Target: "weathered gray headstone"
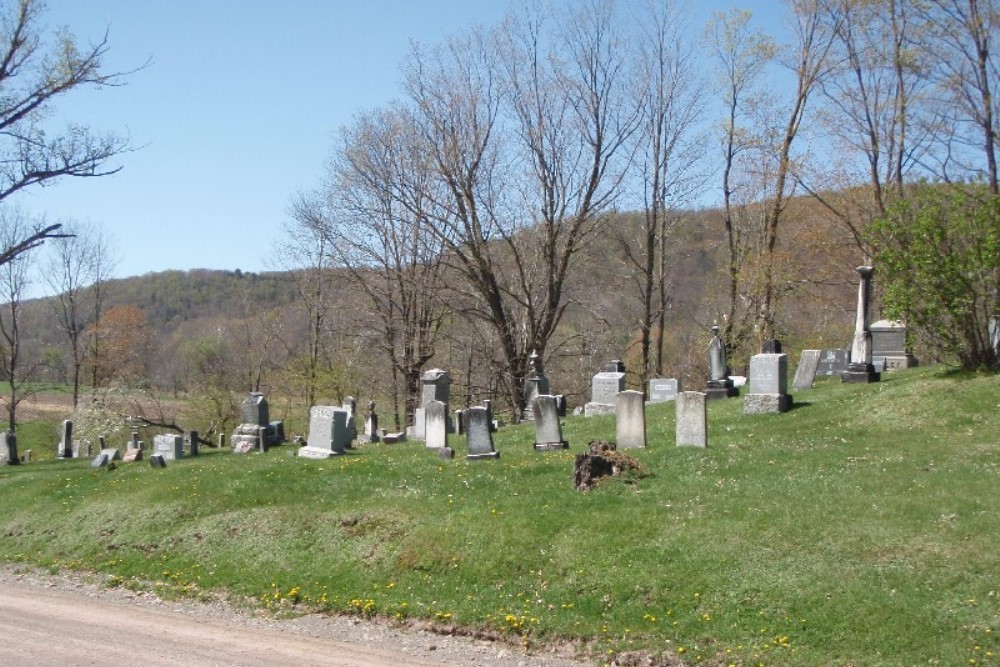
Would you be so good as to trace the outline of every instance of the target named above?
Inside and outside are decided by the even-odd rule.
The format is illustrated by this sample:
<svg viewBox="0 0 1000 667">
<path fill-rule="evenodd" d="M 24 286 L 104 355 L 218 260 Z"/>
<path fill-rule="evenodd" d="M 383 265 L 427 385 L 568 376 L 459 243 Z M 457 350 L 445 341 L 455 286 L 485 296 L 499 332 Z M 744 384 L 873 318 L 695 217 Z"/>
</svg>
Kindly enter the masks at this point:
<svg viewBox="0 0 1000 667">
<path fill-rule="evenodd" d="M 642 392 L 631 390 L 626 390 L 618 394 L 616 398 L 616 444 L 618 448 L 644 448 L 646 444 L 645 406 Z"/>
<path fill-rule="evenodd" d="M 799 362 L 793 381 L 793 389 L 797 391 L 812 388 L 818 368 L 821 355 L 821 350 L 802 350 Z"/>
<path fill-rule="evenodd" d="M 378 423 L 378 416 L 375 410 L 376 405 L 374 401 L 369 401 L 368 411 L 363 429 L 362 439 L 367 442 L 376 443 L 380 441 L 380 437 Z"/>
<path fill-rule="evenodd" d="M 561 426 L 554 397 L 550 395 L 540 395 L 535 397 L 532 407 L 536 435 L 534 449 L 540 451 L 558 449 L 564 449 L 568 447 L 568 443 L 562 439 Z"/>
<path fill-rule="evenodd" d="M 94 458 L 91 463 L 91 467 L 98 468 L 102 467 L 106 467 L 110 461 L 106 454 L 101 453 Z"/>
<path fill-rule="evenodd" d="M 345 454 L 349 436 L 347 425 L 348 414 L 346 410 L 333 406 L 313 406 L 310 410 L 309 432 L 306 445 L 298 450 L 298 456 L 309 458 L 325 458 Z"/>
<path fill-rule="evenodd" d="M 62 422 L 60 432 L 60 441 L 57 446 L 57 458 L 72 458 L 73 454 L 73 443 L 72 439 L 73 423 L 70 419 Z"/>
<path fill-rule="evenodd" d="M 24 452 L 21 458 L 21 463 L 31 463 L 32 450 L 27 448 Z"/>
<path fill-rule="evenodd" d="M 425 419 L 425 446 L 428 448 L 442 448 L 447 447 L 447 407 L 445 403 L 436 400 L 432 400 L 424 405 Z"/>
<path fill-rule="evenodd" d="M 433 369 L 426 372 L 422 375 L 422 397 L 421 404 L 425 405 L 432 400 L 436 400 L 448 405 L 450 402 L 450 391 L 451 377 L 446 371 L 439 369 Z"/>
<path fill-rule="evenodd" d="M 675 400 L 676 416 L 675 441 L 677 446 L 690 446 L 703 448 L 707 446 L 707 421 L 706 394 L 699 392 L 686 391 L 678 393 Z"/>
<path fill-rule="evenodd" d="M 154 435 L 153 442 L 153 452 L 162 455 L 165 460 L 176 460 L 182 458 L 184 454 L 183 437 L 179 435 L 167 434 Z"/>
<path fill-rule="evenodd" d="M 604 366 L 604 370 L 592 376 L 591 399 L 584 407 L 584 415 L 588 417 L 615 414 L 615 396 L 626 388 L 626 375 L 623 363 L 617 359 Z"/>
<path fill-rule="evenodd" d="M 648 399 L 650 403 L 659 403 L 672 401 L 675 397 L 682 389 L 682 384 L 679 379 L 671 378 L 656 378 L 648 380 Z"/>
<path fill-rule="evenodd" d="M 156 468 L 165 468 L 167 465 L 166 460 L 162 454 L 157 454 L 153 453 L 155 454 L 151 454 L 149 460 L 151 467 Z"/>
<path fill-rule="evenodd" d="M 4 453 L 7 465 L 17 465 L 20 463 L 20 459 L 18 455 L 16 434 L 13 431 L 7 430 L 4 435 Z"/>
<path fill-rule="evenodd" d="M 411 429 L 408 429 L 407 435 L 416 440 L 425 440 L 426 410 L 422 406 L 414 409 L 414 423 Z"/>
<path fill-rule="evenodd" d="M 787 354 L 769 354 L 765 353 L 752 356 L 750 361 L 749 392 L 745 398 L 744 405 L 744 414 L 780 413 L 788 411 L 792 404 L 792 398 L 787 392 Z"/>
<path fill-rule="evenodd" d="M 871 325 L 873 365 L 875 358 L 883 358 L 883 370 L 891 370 L 914 367 L 918 365 L 918 361 L 913 355 L 908 353 L 907 336 L 907 330 L 904 324 L 898 321 L 881 320 Z"/>
<path fill-rule="evenodd" d="M 484 407 L 475 407 L 465 410 L 466 427 L 468 446 L 467 460 L 476 460 L 497 459 L 501 455 L 494 448 L 489 410 Z"/>
<path fill-rule="evenodd" d="M 266 426 L 269 422 L 269 408 L 267 400 L 262 393 L 256 392 L 250 392 L 243 402 L 241 407 L 242 423 L 260 426 Z"/>
</svg>

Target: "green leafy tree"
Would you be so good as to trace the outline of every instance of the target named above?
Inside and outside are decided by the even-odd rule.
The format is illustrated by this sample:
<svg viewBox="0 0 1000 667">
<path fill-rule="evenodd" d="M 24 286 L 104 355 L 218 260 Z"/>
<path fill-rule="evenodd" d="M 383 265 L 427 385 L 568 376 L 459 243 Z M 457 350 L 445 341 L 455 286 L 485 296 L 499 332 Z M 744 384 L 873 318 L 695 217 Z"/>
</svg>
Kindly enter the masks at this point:
<svg viewBox="0 0 1000 667">
<path fill-rule="evenodd" d="M 997 351 L 990 337 L 990 324 L 1000 318 L 1000 197 L 991 194 L 986 184 L 976 184 L 955 188 L 925 184 L 917 187 L 912 196 L 891 206 L 886 216 L 874 223 L 875 259 L 885 291 L 884 296 L 887 316 L 905 320 L 929 350 L 946 360 L 957 360 L 962 367 L 969 370 L 1000 367 Z"/>
</svg>

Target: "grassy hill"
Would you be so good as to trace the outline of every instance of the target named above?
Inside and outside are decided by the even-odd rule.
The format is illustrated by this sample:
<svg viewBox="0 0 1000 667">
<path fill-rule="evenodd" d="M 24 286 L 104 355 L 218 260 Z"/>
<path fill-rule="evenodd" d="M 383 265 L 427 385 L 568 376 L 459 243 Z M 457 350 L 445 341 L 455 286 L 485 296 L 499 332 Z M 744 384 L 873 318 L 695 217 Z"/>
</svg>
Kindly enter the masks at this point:
<svg viewBox="0 0 1000 667">
<path fill-rule="evenodd" d="M 999 664 L 1000 597 L 998 593 L 1000 508 L 1000 377 L 951 375 L 936 367 L 887 374 L 883 383 L 859 387 L 828 380 L 796 395 L 797 408 L 783 415 L 744 416 L 740 399 L 709 405 L 709 449 L 674 448 L 672 404 L 648 409 L 649 448 L 631 451 L 647 470 L 582 494 L 571 487 L 573 459 L 590 440 L 614 438 L 613 418 L 567 418 L 563 436 L 572 444 L 568 452 L 534 453 L 531 425 L 503 428 L 496 437 L 499 461 L 466 463 L 463 438 L 452 438 L 457 460 L 443 462 L 419 443 L 366 445 L 344 457 L 327 461 L 299 460 L 288 445 L 257 456 L 212 452 L 156 470 L 142 463 L 95 471 L 87 461 L 53 461 L 0 469 L 0 561 L 102 572 L 109 584 L 151 588 L 166 596 L 224 593 L 274 611 L 325 611 L 400 619 L 418 619 L 526 642 L 573 641 L 598 663 L 636 650 L 663 656 L 663 665 L 828 665 Z"/>
</svg>

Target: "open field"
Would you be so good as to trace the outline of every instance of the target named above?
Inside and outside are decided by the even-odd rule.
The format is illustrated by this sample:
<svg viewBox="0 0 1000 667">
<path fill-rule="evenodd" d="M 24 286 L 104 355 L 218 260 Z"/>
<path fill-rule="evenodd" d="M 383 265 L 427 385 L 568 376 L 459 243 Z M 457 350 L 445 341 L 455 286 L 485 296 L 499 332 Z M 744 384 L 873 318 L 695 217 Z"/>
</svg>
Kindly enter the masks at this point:
<svg viewBox="0 0 1000 667">
<path fill-rule="evenodd" d="M 344 457 L 327 461 L 299 460 L 288 445 L 261 455 L 238 456 L 216 451 L 157 470 L 141 464 L 94 471 L 86 460 L 48 461 L 0 470 L 0 493 L 7 513 L 0 521 L 0 560 L 99 572 L 113 585 L 150 588 L 164 595 L 200 596 L 218 592 L 274 612 L 321 610 L 402 620 L 415 619 L 526 642 L 571 642 L 599 663 L 634 650 L 666 655 L 672 664 L 821 665 L 1000 664 L 1000 592 L 1000 493 L 1000 377 L 947 375 L 939 368 L 888 373 L 879 385 L 855 386 L 827 380 L 796 396 L 798 407 L 784 415 L 744 416 L 741 399 L 709 404 L 709 450 L 673 447 L 673 406 L 653 406 L 648 410 L 650 447 L 633 452 L 647 473 L 608 482 L 585 495 L 571 488 L 573 458 L 590 440 L 614 438 L 612 418 L 567 418 L 568 452 L 535 453 L 530 426 L 508 427 L 496 435 L 500 461 L 465 462 L 463 438 L 451 439 L 459 458 L 444 462 L 418 444 L 366 445 Z"/>
</svg>

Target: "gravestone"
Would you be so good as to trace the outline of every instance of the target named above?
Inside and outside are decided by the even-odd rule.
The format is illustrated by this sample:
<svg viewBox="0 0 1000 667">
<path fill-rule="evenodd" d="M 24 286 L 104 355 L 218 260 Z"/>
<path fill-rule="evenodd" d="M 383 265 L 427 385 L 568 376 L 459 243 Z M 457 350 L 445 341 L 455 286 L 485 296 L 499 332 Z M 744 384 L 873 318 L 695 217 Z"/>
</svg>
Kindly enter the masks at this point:
<svg viewBox="0 0 1000 667">
<path fill-rule="evenodd" d="M 847 371 L 849 355 L 849 351 L 845 349 L 824 349 L 821 353 L 816 373 L 817 375 L 832 376 L 838 376 Z"/>
<path fill-rule="evenodd" d="M 13 431 L 7 430 L 4 436 L 4 453 L 7 465 L 17 465 L 20 463 L 20 459 L 18 455 L 16 434 Z"/>
<path fill-rule="evenodd" d="M 72 458 L 73 454 L 73 443 L 72 439 L 73 425 L 72 420 L 66 420 L 62 422 L 60 430 L 60 441 L 57 446 L 56 458 Z"/>
<path fill-rule="evenodd" d="M 357 431 L 356 408 L 357 403 L 355 398 L 351 396 L 347 396 L 342 403 L 342 408 L 348 412 L 347 424 L 347 428 L 350 439 L 352 441 L 356 440 L 358 435 Z M 348 444 L 348 448 L 350 448 L 351 444 Z"/>
<path fill-rule="evenodd" d="M 348 412 L 342 408 L 333 406 L 313 406 L 310 410 L 309 430 L 306 445 L 298 450 L 297 455 L 306 458 L 327 458 L 346 454 L 346 449 L 349 442 L 349 435 L 347 427 Z"/>
<path fill-rule="evenodd" d="M 873 365 L 875 358 L 881 358 L 883 362 L 883 370 L 893 370 L 918 366 L 917 358 L 907 352 L 907 330 L 904 324 L 897 321 L 881 320 L 870 326 L 872 338 L 872 347 Z"/>
<path fill-rule="evenodd" d="M 122 459 L 124 463 L 131 463 L 137 461 L 141 461 L 143 457 L 143 450 L 139 448 L 127 448 L 125 453 Z"/>
<path fill-rule="evenodd" d="M 149 460 L 151 467 L 156 468 L 165 468 L 167 465 L 166 460 L 162 454 L 155 454 L 155 453 L 150 456 Z"/>
<path fill-rule="evenodd" d="M 669 378 L 655 378 L 648 381 L 648 395 L 650 403 L 660 403 L 672 401 L 682 389 L 682 384 L 679 379 Z"/>
<path fill-rule="evenodd" d="M 110 461 L 109 460 L 106 454 L 101 453 L 94 458 L 91 463 L 91 467 L 95 468 L 106 467 Z"/>
<path fill-rule="evenodd" d="M 191 456 L 197 456 L 199 452 L 199 439 L 197 431 L 185 431 L 184 440 L 185 447 Z"/>
<path fill-rule="evenodd" d="M 74 440 L 72 444 L 72 449 L 71 458 L 87 458 L 91 456 L 91 443 L 88 441 L 84 441 Z"/>
<path fill-rule="evenodd" d="M 91 466 L 96 468 L 108 466 L 112 461 L 121 460 L 121 456 L 120 451 L 116 448 L 103 448 L 100 452 L 92 461 Z"/>
<path fill-rule="evenodd" d="M 568 448 L 568 443 L 562 439 L 561 426 L 554 397 L 550 395 L 540 395 L 535 398 L 532 406 L 535 429 L 535 439 L 534 450 L 542 451 Z"/>
<path fill-rule="evenodd" d="M 549 381 L 542 369 L 540 356 L 533 350 L 529 360 L 530 369 L 529 376 L 525 379 L 524 388 L 525 408 L 522 417 L 525 421 L 534 419 L 534 412 L 532 408 L 532 404 L 536 396 L 550 394 Z"/>
<path fill-rule="evenodd" d="M 447 406 L 443 402 L 435 400 L 431 400 L 424 406 L 425 414 L 425 447 L 435 449 L 447 447 Z"/>
<path fill-rule="evenodd" d="M 485 407 L 474 407 L 465 410 L 465 414 L 468 449 L 467 460 L 483 460 L 498 459 L 500 455 L 495 449 L 493 444 L 489 410 Z"/>
<path fill-rule="evenodd" d="M 744 407 L 744 414 L 781 413 L 788 411 L 792 404 L 792 398 L 787 392 L 787 354 L 758 354 L 750 358 L 749 392 L 745 398 Z"/>
<path fill-rule="evenodd" d="M 589 417 L 614 414 L 615 410 L 615 396 L 625 389 L 626 376 L 624 363 L 619 360 L 615 360 L 605 365 L 603 370 L 592 377 L 591 400 L 584 407 L 584 416 Z"/>
<path fill-rule="evenodd" d="M 675 446 L 689 446 L 703 448 L 707 447 L 707 421 L 706 394 L 699 392 L 685 391 L 678 394 L 675 400 L 676 417 L 675 438 Z"/>
<path fill-rule="evenodd" d="M 761 350 L 761 353 L 770 354 L 778 354 L 782 353 L 782 345 L 780 340 L 774 339 L 768 339 L 763 342 Z"/>
<path fill-rule="evenodd" d="M 725 344 L 720 337 L 720 329 L 718 325 L 714 325 L 711 329 L 713 335 L 708 348 L 709 376 L 705 393 L 707 400 L 716 400 L 739 396 L 739 390 L 735 386 L 733 381 L 729 376 L 731 371 L 728 364 Z"/>
<path fill-rule="evenodd" d="M 642 392 L 627 389 L 616 396 L 616 444 L 618 448 L 644 448 L 646 443 L 645 405 Z"/>
<path fill-rule="evenodd" d="M 567 413 L 567 404 L 565 395 L 560 394 L 554 396 L 558 416 L 562 417 L 566 417 Z"/>
<path fill-rule="evenodd" d="M 31 463 L 32 450 L 27 448 L 21 458 L 21 463 Z"/>
<path fill-rule="evenodd" d="M 462 410 L 454 410 L 454 421 L 456 432 L 456 434 L 461 435 L 465 434 L 464 414 Z"/>
<path fill-rule="evenodd" d="M 871 284 L 874 268 L 870 266 L 859 266 L 856 270 L 860 277 L 857 306 L 855 333 L 853 339 L 847 371 L 841 374 L 842 381 L 852 383 L 871 383 L 880 381 L 880 373 L 875 370 L 872 361 L 872 337 L 870 329 L 870 304 Z"/>
<path fill-rule="evenodd" d="M 129 448 L 142 449 L 142 443 L 139 439 L 139 435 L 138 431 L 132 431 L 129 443 L 127 446 L 127 450 Z"/>
<path fill-rule="evenodd" d="M 179 435 L 165 434 L 154 435 L 153 442 L 153 452 L 162 455 L 165 460 L 176 460 L 182 458 L 184 454 L 183 437 Z"/>
<path fill-rule="evenodd" d="M 802 350 L 799 362 L 793 381 L 793 389 L 797 391 L 812 388 L 816 376 L 821 356 L 821 350 Z"/>
<path fill-rule="evenodd" d="M 283 422 L 270 422 L 269 405 L 263 394 L 258 392 L 250 392 L 241 405 L 241 413 L 242 423 L 236 427 L 230 440 L 233 453 L 245 453 L 253 451 L 266 451 L 269 446 L 281 444 L 284 440 Z"/>
<path fill-rule="evenodd" d="M 374 401 L 370 401 L 362 435 L 362 440 L 372 443 L 378 443 L 380 439 L 378 424 L 378 416 L 375 411 L 376 405 Z"/>
</svg>

